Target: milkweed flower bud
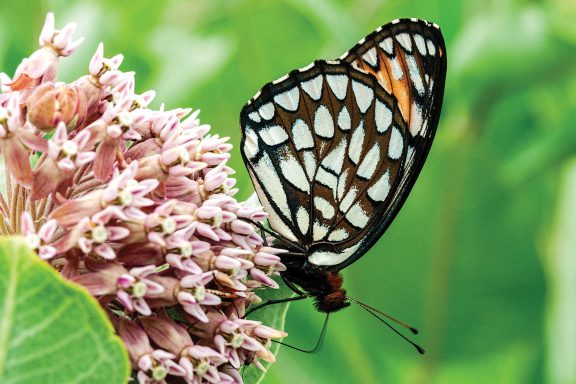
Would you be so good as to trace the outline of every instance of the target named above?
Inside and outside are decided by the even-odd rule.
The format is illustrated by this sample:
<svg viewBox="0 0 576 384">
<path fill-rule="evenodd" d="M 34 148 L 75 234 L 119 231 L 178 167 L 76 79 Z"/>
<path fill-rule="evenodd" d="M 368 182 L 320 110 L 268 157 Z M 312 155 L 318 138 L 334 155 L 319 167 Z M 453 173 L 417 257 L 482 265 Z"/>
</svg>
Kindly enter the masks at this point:
<svg viewBox="0 0 576 384">
<path fill-rule="evenodd" d="M 76 91 L 73 87 L 67 85 L 61 86 L 56 86 L 52 83 L 45 83 L 35 88 L 28 100 L 28 119 L 38 130 L 49 132 L 53 130 L 59 122 L 63 122 L 67 126 L 77 114 L 79 100 Z"/>
<path fill-rule="evenodd" d="M 13 77 L 0 72 L 0 148 L 7 177 L 6 193 L 0 192 L 0 207 L 4 219 L 0 235 L 23 234 L 37 254 L 65 277 L 85 287 L 105 308 L 114 327 L 128 349 L 134 375 L 140 383 L 160 383 L 178 380 L 188 383 L 240 383 L 239 366 L 275 360 L 269 351 L 270 339 L 284 337 L 285 333 L 255 322 L 239 319 L 247 304 L 261 301 L 257 294 L 262 287 L 278 287 L 272 276 L 286 269 L 278 255 L 284 251 L 266 245 L 253 224 L 268 217 L 262 209 L 237 200 L 233 169 L 227 165 L 232 147 L 227 137 L 210 134 L 211 126 L 200 122 L 199 112 L 184 108 L 152 110 L 148 107 L 156 94 L 151 89 L 137 95 L 135 73 L 121 70 L 123 55 L 106 58 L 103 43 L 99 44 L 83 76 L 69 83 L 57 83 L 59 60 L 73 53 L 83 39 L 73 39 L 75 23 L 56 30 L 53 15 L 49 13 L 39 39 L 40 48 L 19 65 Z"/>
</svg>

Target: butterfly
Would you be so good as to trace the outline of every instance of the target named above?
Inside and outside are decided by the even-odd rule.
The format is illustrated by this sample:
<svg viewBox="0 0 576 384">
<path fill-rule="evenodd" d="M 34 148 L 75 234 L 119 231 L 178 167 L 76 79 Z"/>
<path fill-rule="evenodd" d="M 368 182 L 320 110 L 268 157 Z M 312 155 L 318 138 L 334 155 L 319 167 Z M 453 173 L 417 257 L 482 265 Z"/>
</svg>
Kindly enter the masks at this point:
<svg viewBox="0 0 576 384">
<path fill-rule="evenodd" d="M 398 19 L 378 28 L 338 59 L 331 61 L 318 60 L 265 85 L 242 109 L 240 119 L 242 131 L 241 152 L 259 199 L 269 216 L 269 226 L 277 244 L 289 251 L 281 257 L 287 269 L 281 275 L 287 285 L 302 297 L 314 297 L 316 309 L 327 314 L 351 305 L 338 272 L 364 255 L 387 229 L 403 205 L 421 170 L 431 146 L 440 117 L 447 65 L 444 39 L 437 24 L 417 19 Z"/>
</svg>

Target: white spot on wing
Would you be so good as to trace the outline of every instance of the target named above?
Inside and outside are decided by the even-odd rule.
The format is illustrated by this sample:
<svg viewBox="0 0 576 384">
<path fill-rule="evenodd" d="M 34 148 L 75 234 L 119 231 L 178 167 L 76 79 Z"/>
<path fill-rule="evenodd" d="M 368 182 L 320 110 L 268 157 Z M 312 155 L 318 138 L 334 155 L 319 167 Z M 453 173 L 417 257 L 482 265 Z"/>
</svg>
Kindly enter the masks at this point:
<svg viewBox="0 0 576 384">
<path fill-rule="evenodd" d="M 314 177 L 316 170 L 316 160 L 315 155 L 313 151 L 305 151 L 303 155 L 304 163 L 304 164 L 308 178 L 310 182 Z"/>
<path fill-rule="evenodd" d="M 428 83 L 429 92 L 432 93 L 432 91 L 434 88 L 434 80 L 433 78 L 429 78 Z M 427 74 L 426 76 L 428 76 Z"/>
<path fill-rule="evenodd" d="M 272 146 L 281 144 L 287 141 L 289 137 L 284 128 L 278 125 L 273 125 L 263 129 L 259 131 L 259 133 L 263 141 L 268 145 Z"/>
<path fill-rule="evenodd" d="M 403 71 L 401 67 L 400 63 L 397 57 L 394 57 L 390 59 L 390 63 L 392 71 L 393 78 L 396 80 L 400 80 L 403 76 Z"/>
<path fill-rule="evenodd" d="M 393 53 L 393 42 L 391 37 L 384 39 L 379 45 L 384 51 L 390 55 Z"/>
<path fill-rule="evenodd" d="M 334 191 L 336 190 L 337 184 L 337 177 L 334 175 L 325 170 L 323 167 L 319 167 L 317 171 L 316 177 L 316 181 L 317 181 L 323 185 Z"/>
<path fill-rule="evenodd" d="M 326 106 L 320 105 L 315 113 L 314 120 L 314 128 L 317 135 L 324 138 L 332 138 L 334 134 L 334 123 L 331 115 L 329 111 Z"/>
<path fill-rule="evenodd" d="M 268 220 L 272 229 L 286 238 L 293 241 L 297 241 L 297 240 L 290 228 L 283 222 L 279 215 L 279 213 L 276 209 L 272 207 L 266 195 L 263 191 L 257 178 L 254 177 L 253 173 L 249 168 L 249 173 L 251 174 L 251 178 L 256 181 L 254 184 L 260 203 L 265 207 L 266 212 L 269 212 L 269 216 Z"/>
<path fill-rule="evenodd" d="M 373 99 L 374 94 L 373 89 L 363 84 L 353 80 L 352 84 L 352 88 L 355 96 L 356 102 L 361 112 L 361 113 L 365 113 L 371 104 Z"/>
<path fill-rule="evenodd" d="M 409 129 L 412 136 L 415 136 L 423 130 L 424 130 L 423 123 L 422 110 L 420 106 L 415 102 L 413 102 L 412 105 L 410 117 L 410 125 Z"/>
<path fill-rule="evenodd" d="M 331 170 L 338 174 L 340 173 L 344 162 L 346 147 L 347 149 L 347 140 L 345 137 L 340 140 L 338 144 L 323 160 L 321 164 L 326 168 Z"/>
<path fill-rule="evenodd" d="M 254 95 L 249 103 L 250 103 L 258 98 L 261 94 L 261 90 L 257 91 L 259 92 L 255 92 L 257 93 Z"/>
<path fill-rule="evenodd" d="M 249 118 L 253 121 L 257 123 L 261 121 L 261 118 L 259 114 L 255 111 L 254 111 L 249 114 Z"/>
<path fill-rule="evenodd" d="M 431 40 L 427 40 L 426 42 L 427 44 L 428 52 L 431 56 L 435 56 L 436 52 L 436 48 L 434 44 Z"/>
<path fill-rule="evenodd" d="M 289 78 L 288 74 L 285 75 L 277 79 L 272 82 L 273 84 L 277 84 L 282 82 L 287 79 Z"/>
<path fill-rule="evenodd" d="M 380 146 L 377 141 L 374 145 L 366 155 L 362 161 L 357 171 L 357 175 L 365 179 L 371 179 L 380 161 Z"/>
<path fill-rule="evenodd" d="M 320 223 L 319 221 L 315 221 L 313 225 L 313 240 L 317 241 L 321 240 L 325 237 L 329 230 L 329 227 Z"/>
<path fill-rule="evenodd" d="M 402 135 L 397 127 L 393 127 L 389 143 L 388 151 L 388 155 L 391 159 L 395 160 L 399 159 L 402 154 L 403 150 L 403 139 Z"/>
<path fill-rule="evenodd" d="M 331 219 L 334 217 L 335 213 L 335 209 L 329 201 L 319 196 L 315 196 L 317 197 L 314 197 L 314 207 L 319 211 L 320 211 L 324 219 Z"/>
<path fill-rule="evenodd" d="M 339 126 L 341 130 L 346 131 L 350 130 L 351 126 L 351 120 L 350 115 L 346 107 L 347 106 L 343 106 L 338 116 L 338 126 Z"/>
<path fill-rule="evenodd" d="M 263 119 L 268 120 L 272 119 L 274 116 L 274 109 L 275 109 L 273 104 L 269 102 L 263 105 L 259 108 L 258 112 Z"/>
<path fill-rule="evenodd" d="M 378 100 L 377 100 L 375 104 L 375 119 L 377 130 L 380 134 L 381 133 L 385 132 L 390 126 L 392 122 L 392 110 L 385 104 Z"/>
<path fill-rule="evenodd" d="M 288 202 L 284 187 L 267 153 L 265 151 L 262 157 L 253 167 L 259 182 L 270 196 L 274 196 L 274 202 L 284 217 L 291 221 L 291 213 L 288 204 Z"/>
<path fill-rule="evenodd" d="M 327 81 L 332 91 L 337 98 L 341 100 L 345 98 L 347 92 L 348 82 L 348 76 L 339 74 L 341 75 L 326 75 Z"/>
<path fill-rule="evenodd" d="M 315 64 L 313 63 L 311 63 L 307 65 L 306 66 L 299 69 L 300 72 L 305 72 L 310 69 L 313 68 Z"/>
<path fill-rule="evenodd" d="M 356 129 L 352 134 L 348 155 L 350 159 L 354 164 L 358 164 L 362 151 L 364 139 L 365 135 L 363 122 L 361 121 L 359 125 Z"/>
<path fill-rule="evenodd" d="M 412 146 L 407 146 L 406 164 L 409 165 L 413 162 L 414 159 L 413 158 L 415 152 L 413 147 Z"/>
<path fill-rule="evenodd" d="M 305 173 L 301 165 L 295 158 L 291 156 L 286 157 L 281 159 L 280 164 L 281 171 L 284 177 L 294 186 L 300 190 L 304 192 L 308 193 L 310 189 L 310 186 Z"/>
<path fill-rule="evenodd" d="M 345 240 L 349 237 L 349 233 L 343 228 L 340 228 L 336 230 L 331 232 L 328 238 L 328 241 L 341 241 Z"/>
<path fill-rule="evenodd" d="M 314 141 L 310 129 L 306 123 L 302 119 L 298 118 L 293 124 L 292 129 L 292 135 L 296 150 L 300 150 L 314 147 Z"/>
<path fill-rule="evenodd" d="M 258 138 L 255 132 L 251 128 L 246 127 L 244 131 L 245 135 L 244 145 L 243 150 L 247 157 L 250 159 L 254 158 L 258 153 L 259 150 L 258 145 Z"/>
<path fill-rule="evenodd" d="M 345 196 L 343 200 L 341 202 L 339 207 L 340 211 L 344 213 L 350 209 L 356 198 L 357 194 L 357 189 L 354 187 L 352 187 Z"/>
<path fill-rule="evenodd" d="M 360 246 L 362 242 L 360 242 L 338 253 L 334 252 L 324 251 L 315 251 L 308 257 L 308 261 L 313 264 L 318 265 L 336 265 L 341 263 L 353 255 Z"/>
<path fill-rule="evenodd" d="M 301 84 L 302 89 L 314 100 L 318 100 L 321 98 L 322 92 L 322 77 L 323 76 L 319 75 L 314 78 L 306 81 Z"/>
<path fill-rule="evenodd" d="M 354 226 L 358 228 L 365 228 L 368 223 L 370 218 L 364 211 L 359 203 L 355 203 L 350 209 L 345 216 L 348 221 Z"/>
<path fill-rule="evenodd" d="M 414 56 L 410 55 L 406 55 L 406 60 L 410 74 L 410 78 L 415 88 L 420 95 L 424 95 L 425 90 L 421 75 Z"/>
<path fill-rule="evenodd" d="M 390 173 L 388 169 L 380 178 L 380 179 L 373 184 L 367 191 L 368 195 L 372 200 L 377 201 L 384 202 L 390 190 Z"/>
<path fill-rule="evenodd" d="M 421 55 L 424 56 L 427 54 L 426 48 L 426 44 L 424 39 L 422 35 L 416 34 L 413 37 L 414 39 L 418 50 Z"/>
<path fill-rule="evenodd" d="M 405 51 L 410 52 L 412 51 L 412 46 L 411 42 L 410 35 L 406 33 L 401 33 L 396 36 L 397 41 L 401 44 Z"/>
<path fill-rule="evenodd" d="M 338 179 L 337 192 L 337 197 L 338 201 L 340 201 L 344 195 L 346 184 L 347 186 L 348 169 L 344 169 L 346 170 L 342 173 Z"/>
<path fill-rule="evenodd" d="M 365 61 L 373 67 L 377 67 L 378 61 L 377 53 L 375 47 L 373 47 L 367 51 L 362 57 Z"/>
<path fill-rule="evenodd" d="M 298 109 L 299 101 L 299 88 L 295 87 L 291 89 L 274 96 L 275 103 L 279 105 L 283 108 L 289 111 L 295 111 Z"/>
<path fill-rule="evenodd" d="M 298 210 L 296 216 L 298 226 L 302 234 L 306 234 L 308 232 L 309 222 L 309 216 L 308 212 L 305 208 L 301 206 Z"/>
</svg>

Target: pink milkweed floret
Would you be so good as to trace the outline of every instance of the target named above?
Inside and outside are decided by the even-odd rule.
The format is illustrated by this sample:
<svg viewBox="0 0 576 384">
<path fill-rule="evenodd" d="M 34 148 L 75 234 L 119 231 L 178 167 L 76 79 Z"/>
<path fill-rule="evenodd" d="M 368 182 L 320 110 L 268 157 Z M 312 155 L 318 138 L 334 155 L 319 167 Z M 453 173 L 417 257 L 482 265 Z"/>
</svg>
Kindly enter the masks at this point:
<svg viewBox="0 0 576 384">
<path fill-rule="evenodd" d="M 246 305 L 260 300 L 256 291 L 263 287 L 279 287 L 272 277 L 285 269 L 278 255 L 284 251 L 268 246 L 255 229 L 254 223 L 267 218 L 261 207 L 237 201 L 233 170 L 227 164 L 232 147 L 227 138 L 210 133 L 210 125 L 200 123 L 197 111 L 179 108 L 167 111 L 162 104 L 157 111 L 148 107 L 157 93 L 151 90 L 135 94 L 135 73 L 121 71 L 122 55 L 105 58 L 103 43 L 99 44 L 84 76 L 69 83 L 56 83 L 59 59 L 73 53 L 83 39 L 73 39 L 75 24 L 69 24 L 60 30 L 55 29 L 54 16 L 49 13 L 39 39 L 40 48 L 21 63 L 12 78 L 0 73 L 0 148 L 7 177 L 6 188 L 0 195 L 0 209 L 4 218 L 0 230 L 1 235 L 22 234 L 37 254 L 67 278 L 85 287 L 103 306 L 128 350 L 134 373 L 140 383 L 168 383 L 175 379 L 188 383 L 237 383 L 243 381 L 237 370 L 243 365 L 254 364 L 262 368 L 260 360 L 272 362 L 274 357 L 269 350 L 271 339 L 285 337 L 285 333 L 243 318 Z"/>
</svg>

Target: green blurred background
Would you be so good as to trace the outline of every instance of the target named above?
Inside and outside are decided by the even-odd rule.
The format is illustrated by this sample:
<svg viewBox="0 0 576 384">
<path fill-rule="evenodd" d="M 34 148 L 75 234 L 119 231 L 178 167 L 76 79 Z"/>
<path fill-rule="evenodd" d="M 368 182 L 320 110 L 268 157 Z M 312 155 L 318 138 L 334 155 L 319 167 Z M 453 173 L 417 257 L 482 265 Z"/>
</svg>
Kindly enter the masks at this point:
<svg viewBox="0 0 576 384">
<path fill-rule="evenodd" d="M 123 69 L 137 71 L 137 91 L 157 89 L 156 108 L 162 100 L 170 107 L 187 106 L 202 109 L 201 119 L 238 146 L 240 136 L 238 117 L 241 107 L 263 84 L 318 58 L 336 58 L 376 27 L 398 17 L 421 17 L 440 24 L 447 43 L 448 73 L 442 118 L 430 157 L 408 201 L 389 230 L 369 253 L 344 271 L 348 294 L 417 326 L 422 334 L 415 339 L 429 351 L 423 357 L 365 312 L 355 306 L 332 316 L 323 351 L 310 355 L 282 348 L 264 383 L 576 383 L 576 0 L 524 1 L 447 1 L 293 0 L 111 1 L 32 1 L 0 3 L 0 69 L 12 74 L 19 61 L 33 51 L 46 11 L 55 11 L 58 28 L 70 21 L 78 21 L 78 35 L 88 39 L 72 57 L 63 61 L 60 79 L 70 81 L 86 72 L 88 61 L 100 40 L 105 43 L 105 55 L 125 54 Z M 291 305 L 288 318 L 288 343 L 305 348 L 315 344 L 324 318 L 307 301 Z M 232 160 L 243 199 L 251 195 L 251 185 L 236 147 Z"/>
</svg>

